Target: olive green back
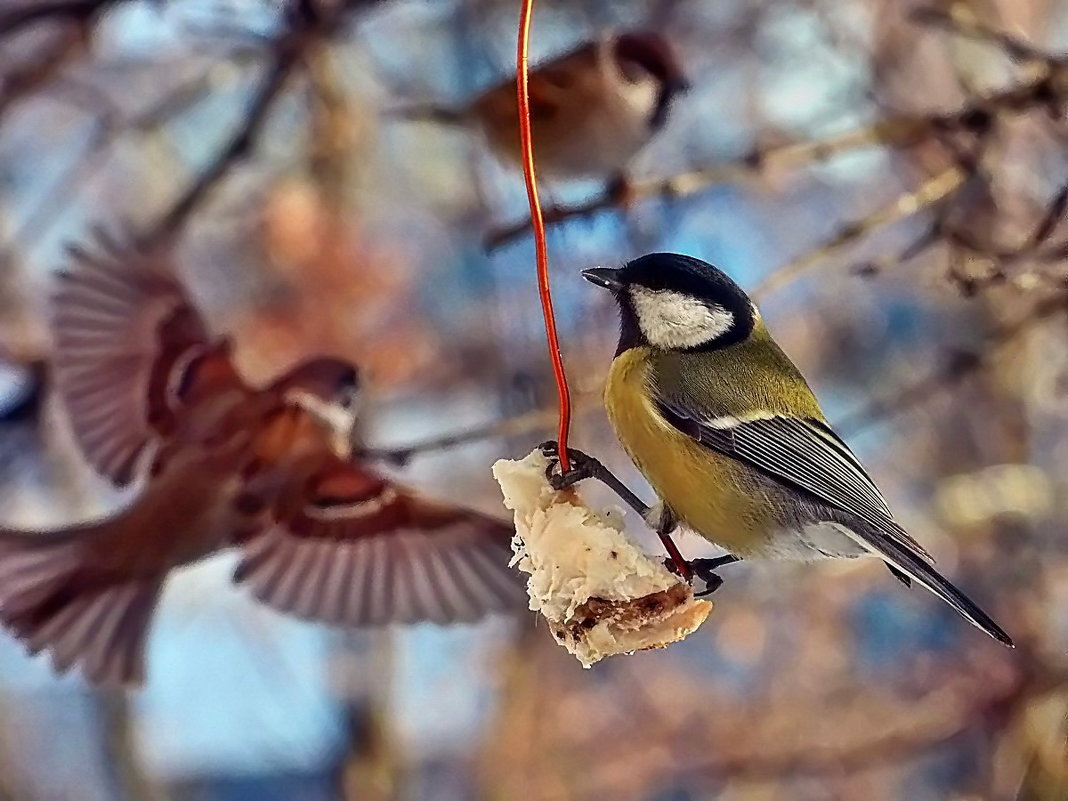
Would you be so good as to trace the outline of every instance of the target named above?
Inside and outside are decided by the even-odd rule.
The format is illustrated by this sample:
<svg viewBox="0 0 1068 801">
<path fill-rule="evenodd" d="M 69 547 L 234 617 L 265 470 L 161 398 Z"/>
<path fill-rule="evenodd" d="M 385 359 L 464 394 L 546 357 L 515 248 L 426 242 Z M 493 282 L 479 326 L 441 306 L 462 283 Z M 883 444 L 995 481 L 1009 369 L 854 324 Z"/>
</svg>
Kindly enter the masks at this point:
<svg viewBox="0 0 1068 801">
<path fill-rule="evenodd" d="M 685 352 L 653 350 L 650 355 L 651 367 L 649 376 L 657 391 L 666 397 L 707 418 L 730 416 L 743 417 L 755 413 L 761 416 L 784 415 L 813 418 L 823 422 L 825 418 L 813 393 L 795 365 L 774 341 L 762 321 L 758 320 L 752 334 L 746 341 L 723 349 L 700 352 Z"/>
</svg>

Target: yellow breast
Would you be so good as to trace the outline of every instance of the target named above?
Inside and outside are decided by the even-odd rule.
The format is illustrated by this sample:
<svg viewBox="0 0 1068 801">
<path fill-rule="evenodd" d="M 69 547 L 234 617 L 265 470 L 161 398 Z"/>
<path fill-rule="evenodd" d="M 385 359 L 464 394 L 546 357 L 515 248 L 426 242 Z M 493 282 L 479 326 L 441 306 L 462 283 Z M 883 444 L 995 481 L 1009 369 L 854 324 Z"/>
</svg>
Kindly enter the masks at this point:
<svg viewBox="0 0 1068 801">
<path fill-rule="evenodd" d="M 654 407 L 646 384 L 648 380 L 648 350 L 635 347 L 614 359 L 606 384 L 604 400 L 609 419 L 621 444 L 660 497 L 686 525 L 706 538 L 741 556 L 757 550 L 768 540 L 772 521 L 768 517 L 767 504 L 761 502 L 762 489 L 751 472 L 736 461 L 700 445 L 665 421 Z"/>
</svg>

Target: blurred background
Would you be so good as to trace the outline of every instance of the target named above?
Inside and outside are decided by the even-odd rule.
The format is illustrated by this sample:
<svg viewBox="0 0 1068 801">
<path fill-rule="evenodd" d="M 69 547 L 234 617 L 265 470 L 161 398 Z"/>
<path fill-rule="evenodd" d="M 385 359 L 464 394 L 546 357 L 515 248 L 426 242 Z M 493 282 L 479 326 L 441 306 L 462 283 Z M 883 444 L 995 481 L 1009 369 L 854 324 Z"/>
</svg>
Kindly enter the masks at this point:
<svg viewBox="0 0 1068 801">
<path fill-rule="evenodd" d="M 609 432 L 597 395 L 617 336 L 612 300 L 580 281 L 578 270 L 659 249 L 685 252 L 716 263 L 754 292 L 776 337 L 799 365 L 906 525 L 937 558 L 941 568 L 1016 638 L 1013 652 L 984 637 L 923 591 L 908 592 L 876 564 L 729 566 L 710 621 L 683 644 L 580 668 L 527 613 L 449 629 L 429 626 L 343 634 L 273 613 L 230 584 L 231 558 L 212 559 L 171 578 L 150 639 L 148 686 L 130 695 L 95 691 L 0 636 L 0 800 L 115 799 L 122 801 L 516 800 L 753 801 L 1065 801 L 1068 797 L 1068 222 L 1061 219 L 1068 200 L 1068 2 L 1051 0 L 538 0 L 531 44 L 534 62 L 616 27 L 650 27 L 672 40 L 694 87 L 674 105 L 667 126 L 631 166 L 627 201 L 598 182 L 546 182 L 547 202 L 558 205 L 548 240 L 563 346 L 578 399 L 574 441 L 650 496 Z M 41 528 L 104 513 L 123 501 L 84 465 L 38 365 L 49 358 L 48 293 L 66 246 L 101 224 L 173 231 L 184 281 L 216 329 L 236 337 L 241 368 L 263 381 L 309 353 L 339 353 L 361 364 L 368 389 L 363 435 L 375 447 L 428 443 L 397 474 L 423 491 L 505 515 L 488 468 L 496 458 L 521 456 L 552 433 L 555 405 L 535 285 L 522 181 L 468 131 L 392 118 L 388 110 L 412 102 L 457 103 L 512 75 L 518 3 L 507 0 L 1 0 L 0 38 L 0 523 Z M 712 552 L 695 538 L 680 541 L 689 557 Z M 311 32 L 294 38 L 294 20 L 315 17 Z"/>
</svg>

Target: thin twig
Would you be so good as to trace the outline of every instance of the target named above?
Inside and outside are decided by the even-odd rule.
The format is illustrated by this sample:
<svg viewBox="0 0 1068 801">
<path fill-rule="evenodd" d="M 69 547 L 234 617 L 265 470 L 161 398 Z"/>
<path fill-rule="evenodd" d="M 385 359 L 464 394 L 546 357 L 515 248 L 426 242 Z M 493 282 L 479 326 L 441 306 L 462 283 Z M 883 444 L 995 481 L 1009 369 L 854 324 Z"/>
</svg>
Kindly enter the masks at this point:
<svg viewBox="0 0 1068 801">
<path fill-rule="evenodd" d="M 1048 264 L 1064 260 L 1068 242 L 1047 244 L 1068 210 L 1068 184 L 1049 201 L 1039 221 L 1018 244 L 1007 245 L 978 236 L 973 230 L 953 223 L 944 217 L 936 220 L 919 244 L 924 248 L 939 240 L 950 246 L 951 265 L 948 277 L 966 297 L 972 297 L 987 285 L 1009 281 L 1008 267 L 1021 262 L 1043 263 Z M 991 272 L 981 277 L 964 274 L 956 266 L 968 257 L 991 263 Z M 878 271 L 883 265 L 871 265 L 869 273 Z M 916 252 L 902 254 L 901 261 L 914 256 Z"/>
<path fill-rule="evenodd" d="M 971 7 L 965 3 L 952 3 L 948 10 L 939 8 L 927 7 L 917 8 L 910 13 L 910 18 L 915 22 L 933 27 L 940 27 L 962 36 L 991 44 L 1002 50 L 1012 59 L 1019 62 L 1045 62 L 1056 57 L 1013 35 L 989 25 L 977 17 Z"/>
<path fill-rule="evenodd" d="M 286 84 L 290 74 L 299 59 L 301 49 L 290 43 L 280 43 L 277 54 L 253 96 L 240 127 L 167 211 L 148 235 L 148 240 L 167 240 L 177 235 L 197 208 L 217 185 L 224 179 L 237 164 L 251 155 L 271 110 Z"/>
<path fill-rule="evenodd" d="M 113 148 L 123 134 L 148 133 L 161 127 L 205 98 L 213 83 L 213 68 L 193 79 L 181 84 L 146 110 L 130 120 L 120 120 L 118 110 L 103 96 L 96 105 L 108 108 L 94 122 L 81 155 L 59 177 L 9 240 L 6 251 L 25 249 L 34 240 L 46 233 L 59 219 L 63 210 L 77 199 L 80 187 L 90 180 L 106 162 Z M 96 92 L 92 87 L 78 87 L 89 91 Z"/>
<path fill-rule="evenodd" d="M 334 33 L 342 23 L 346 14 L 362 4 L 353 0 L 337 4 L 328 10 L 320 10 L 319 4 L 304 0 L 293 4 L 287 16 L 288 26 L 272 45 L 273 56 L 263 78 L 254 92 L 240 126 L 145 237 L 149 241 L 169 241 L 178 235 L 194 212 L 237 165 L 252 155 L 276 101 L 280 98 L 294 69 L 303 62 L 310 47 Z"/>
<path fill-rule="evenodd" d="M 830 160 L 840 154 L 865 147 L 906 143 L 919 138 L 922 125 L 914 119 L 902 118 L 885 121 L 824 139 L 795 143 L 754 151 L 739 161 L 707 165 L 666 178 L 641 179 L 629 182 L 624 193 L 612 187 L 586 201 L 577 204 L 555 205 L 545 209 L 545 224 L 552 225 L 575 219 L 588 218 L 602 211 L 618 208 L 624 200 L 628 202 L 654 197 L 673 199 L 684 198 L 716 185 L 752 179 L 768 169 L 810 165 Z M 491 231 L 484 239 L 484 247 L 490 251 L 504 246 L 529 231 L 529 220 L 521 220 Z"/>
<path fill-rule="evenodd" d="M 858 263 L 853 265 L 852 270 L 854 274 L 870 277 L 909 262 L 919 256 L 941 240 L 943 232 L 938 224 L 930 226 L 907 245 L 893 253 Z"/>
<path fill-rule="evenodd" d="M 469 428 L 440 435 L 406 446 L 382 448 L 355 446 L 353 458 L 381 460 L 398 466 L 404 466 L 415 456 L 449 449 L 469 444 L 481 440 L 518 436 L 538 431 L 547 432 L 551 431 L 558 416 L 555 409 L 535 409 L 516 416 L 476 425 Z M 582 414 L 599 406 L 600 391 L 579 394 L 575 399 L 574 410 L 576 414 Z"/>
<path fill-rule="evenodd" d="M 822 244 L 776 270 L 766 277 L 751 293 L 754 299 L 761 299 L 794 280 L 817 264 L 856 242 L 876 229 L 912 216 L 947 198 L 963 184 L 967 176 L 961 168 L 954 166 L 927 179 L 917 189 L 899 196 L 895 200 L 864 217 L 844 224 Z"/>
<path fill-rule="evenodd" d="M 1068 185 L 1065 185 L 1054 197 L 1047 206 L 1044 214 L 1021 249 L 1025 250 L 1037 248 L 1051 237 L 1054 231 L 1068 212 Z"/>
<path fill-rule="evenodd" d="M 0 76 L 0 119 L 4 118 L 7 113 L 17 102 L 33 93 L 53 79 L 75 58 L 82 52 L 86 37 L 86 31 L 83 26 L 73 26 L 59 34 L 42 53 Z"/>
<path fill-rule="evenodd" d="M 519 435 L 539 430 L 550 431 L 555 425 L 557 414 L 554 409 L 539 409 L 514 417 L 478 425 L 471 428 L 434 437 L 406 446 L 386 448 L 358 448 L 353 455 L 359 460 L 370 459 L 383 461 L 399 466 L 405 466 L 414 456 L 449 449 L 481 440 Z"/>
<path fill-rule="evenodd" d="M 88 21 L 109 8 L 130 0 L 55 0 L 51 2 L 44 0 L 28 0 L 23 6 L 0 13 L 0 38 L 8 36 L 24 28 L 43 21 L 57 20 Z"/>
</svg>

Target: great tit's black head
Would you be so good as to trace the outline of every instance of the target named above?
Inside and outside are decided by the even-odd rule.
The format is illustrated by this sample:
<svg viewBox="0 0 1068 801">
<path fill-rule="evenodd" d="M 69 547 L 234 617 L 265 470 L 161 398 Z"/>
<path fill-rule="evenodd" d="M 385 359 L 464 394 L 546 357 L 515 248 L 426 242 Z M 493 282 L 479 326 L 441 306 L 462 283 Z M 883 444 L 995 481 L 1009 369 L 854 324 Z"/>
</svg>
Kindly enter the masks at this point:
<svg viewBox="0 0 1068 801">
<path fill-rule="evenodd" d="M 651 75 L 658 83 L 660 87 L 650 121 L 651 128 L 660 128 L 666 121 L 669 106 L 676 95 L 689 90 L 690 84 L 669 41 L 659 34 L 651 31 L 633 30 L 620 33 L 614 40 L 614 55 L 623 76 L 631 82 L 638 82 Z"/>
<path fill-rule="evenodd" d="M 748 339 L 758 318 L 758 312 L 744 291 L 722 271 L 699 259 L 679 254 L 653 253 L 631 261 L 621 268 L 594 268 L 583 271 L 582 276 L 592 283 L 612 291 L 619 303 L 621 318 L 621 332 L 618 353 L 633 347 L 647 345 L 666 350 L 689 351 L 721 349 Z"/>
</svg>

